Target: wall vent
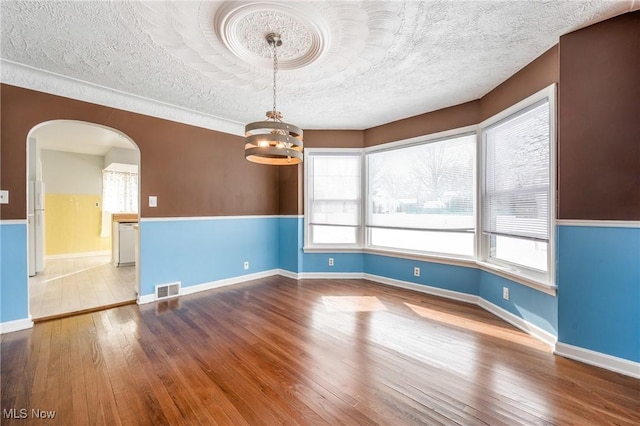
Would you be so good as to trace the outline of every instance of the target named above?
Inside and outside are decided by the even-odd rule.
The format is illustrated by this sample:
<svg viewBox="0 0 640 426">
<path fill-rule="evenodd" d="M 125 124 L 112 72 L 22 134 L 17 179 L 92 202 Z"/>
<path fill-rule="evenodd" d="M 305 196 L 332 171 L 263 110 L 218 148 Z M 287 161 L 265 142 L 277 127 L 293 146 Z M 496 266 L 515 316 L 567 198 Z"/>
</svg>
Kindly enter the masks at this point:
<svg viewBox="0 0 640 426">
<path fill-rule="evenodd" d="M 171 283 L 156 285 L 155 290 L 156 288 L 155 295 L 155 300 L 160 300 L 167 299 L 173 297 L 180 296 L 181 282 L 175 282 Z"/>
</svg>

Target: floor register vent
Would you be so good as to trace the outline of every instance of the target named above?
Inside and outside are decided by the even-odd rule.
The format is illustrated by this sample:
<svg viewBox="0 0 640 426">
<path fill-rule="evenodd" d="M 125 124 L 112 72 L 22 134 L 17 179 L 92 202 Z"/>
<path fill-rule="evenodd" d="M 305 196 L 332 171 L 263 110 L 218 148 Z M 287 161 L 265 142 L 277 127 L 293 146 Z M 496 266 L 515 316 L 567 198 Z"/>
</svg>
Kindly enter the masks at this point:
<svg viewBox="0 0 640 426">
<path fill-rule="evenodd" d="M 175 297 L 180 295 L 181 281 L 172 283 L 157 285 L 155 294 L 156 296 L 156 300 L 161 300 L 170 298 Z"/>
</svg>

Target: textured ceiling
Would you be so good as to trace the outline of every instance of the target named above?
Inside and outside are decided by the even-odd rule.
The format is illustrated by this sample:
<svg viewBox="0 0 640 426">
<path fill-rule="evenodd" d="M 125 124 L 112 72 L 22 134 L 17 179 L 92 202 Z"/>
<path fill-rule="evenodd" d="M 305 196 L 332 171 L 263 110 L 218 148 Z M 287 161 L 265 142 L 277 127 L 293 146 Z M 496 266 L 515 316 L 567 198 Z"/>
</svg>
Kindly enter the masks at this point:
<svg viewBox="0 0 640 426">
<path fill-rule="evenodd" d="M 265 1 L 225 2 L 204 1 L 136 2 L 83 1 L 79 2 L 1 1 L 1 59 L 118 91 L 237 123 L 261 120 L 272 104 L 272 65 L 264 35 L 272 30 L 282 34 L 283 45 L 279 50 L 278 108 L 288 121 L 307 129 L 363 129 L 479 98 L 558 42 L 560 35 L 638 7 L 633 1 L 367 1 L 363 2 Z"/>
</svg>

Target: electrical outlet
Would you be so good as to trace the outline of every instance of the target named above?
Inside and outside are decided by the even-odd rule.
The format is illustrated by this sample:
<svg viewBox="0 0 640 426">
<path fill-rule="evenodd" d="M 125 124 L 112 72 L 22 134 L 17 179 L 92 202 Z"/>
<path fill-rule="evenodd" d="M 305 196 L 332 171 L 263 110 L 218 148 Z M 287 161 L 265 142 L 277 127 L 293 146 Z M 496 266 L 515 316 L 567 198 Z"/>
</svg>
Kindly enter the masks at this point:
<svg viewBox="0 0 640 426">
<path fill-rule="evenodd" d="M 334 266 L 334 258 L 329 258 L 328 261 L 328 265 L 330 266 Z"/>
<path fill-rule="evenodd" d="M 157 196 L 149 196 L 149 207 L 157 207 Z"/>
<path fill-rule="evenodd" d="M 414 267 L 414 276 L 416 277 L 420 277 L 420 268 L 418 267 Z"/>
<path fill-rule="evenodd" d="M 250 262 L 246 261 L 244 263 L 244 270 L 248 270 L 249 268 L 249 263 Z"/>
<path fill-rule="evenodd" d="M 503 299 L 505 300 L 509 300 L 510 296 L 509 288 L 505 287 L 503 287 Z"/>
<path fill-rule="evenodd" d="M 9 202 L 9 191 L 7 190 L 0 190 L 0 204 L 8 204 Z"/>
</svg>

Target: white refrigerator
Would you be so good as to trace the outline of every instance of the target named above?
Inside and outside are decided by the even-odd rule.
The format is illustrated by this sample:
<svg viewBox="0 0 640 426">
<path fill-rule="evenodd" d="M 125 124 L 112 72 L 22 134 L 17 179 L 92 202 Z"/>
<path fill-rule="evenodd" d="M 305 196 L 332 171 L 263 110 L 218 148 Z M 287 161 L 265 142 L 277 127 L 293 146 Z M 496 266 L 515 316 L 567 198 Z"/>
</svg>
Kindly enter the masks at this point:
<svg viewBox="0 0 640 426">
<path fill-rule="evenodd" d="M 44 270 L 45 266 L 44 248 L 45 246 L 45 209 L 44 200 L 45 190 L 43 181 L 29 181 L 28 202 L 28 260 L 29 276 L 33 276 Z"/>
</svg>

